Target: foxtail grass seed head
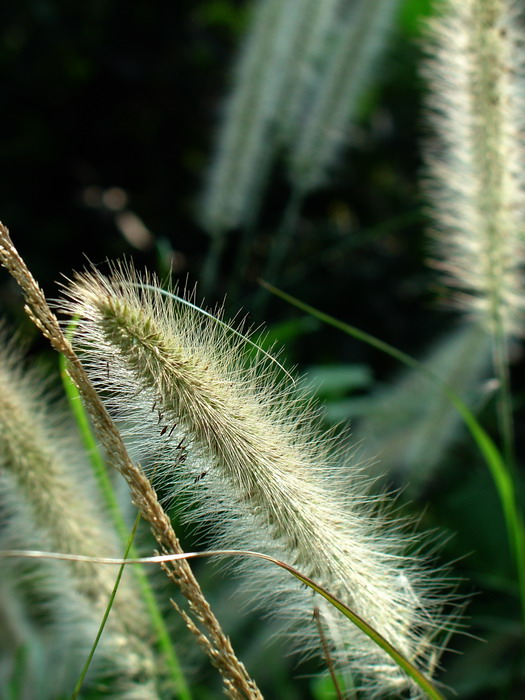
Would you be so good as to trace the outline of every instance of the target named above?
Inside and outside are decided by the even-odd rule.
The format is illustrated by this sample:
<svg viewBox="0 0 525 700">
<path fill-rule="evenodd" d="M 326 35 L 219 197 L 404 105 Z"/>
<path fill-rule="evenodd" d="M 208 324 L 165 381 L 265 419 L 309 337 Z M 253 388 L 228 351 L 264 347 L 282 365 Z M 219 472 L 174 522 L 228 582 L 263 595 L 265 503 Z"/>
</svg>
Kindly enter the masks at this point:
<svg viewBox="0 0 525 700">
<path fill-rule="evenodd" d="M 0 261 L 15 279 L 23 292 L 26 303 L 25 311 L 57 351 L 63 353 L 68 363 L 68 373 L 77 386 L 91 418 L 94 431 L 106 450 L 109 464 L 117 469 L 127 481 L 135 504 L 143 517 L 150 523 L 152 532 L 163 551 L 181 553 L 182 549 L 168 517 L 160 505 L 156 493 L 139 465 L 132 463 L 121 436 L 66 337 L 62 331 L 41 290 L 15 247 L 5 226 L 0 223 Z M 222 676 L 226 692 L 233 698 L 261 698 L 260 693 L 244 667 L 237 659 L 229 642 L 212 612 L 186 561 L 169 567 L 164 567 L 164 571 L 178 587 L 191 606 L 192 619 L 174 603 L 191 631 L 195 634 L 201 646 Z M 197 627 L 196 620 L 201 624 L 202 628 Z"/>
<path fill-rule="evenodd" d="M 254 4 L 252 17 L 235 68 L 232 89 L 223 111 L 223 116 L 217 138 L 217 146 L 209 171 L 199 212 L 203 227 L 212 235 L 219 235 L 251 220 L 263 191 L 277 144 L 276 127 L 283 102 L 296 77 L 291 71 L 295 66 L 294 57 L 302 40 L 301 33 L 304 22 L 312 19 L 312 0 L 302 0 L 298 3 L 287 3 L 280 0 L 263 0 Z"/>
<path fill-rule="evenodd" d="M 328 40 L 317 76 L 309 94 L 304 93 L 305 102 L 301 111 L 301 119 L 295 124 L 294 137 L 288 140 L 288 164 L 293 186 L 303 192 L 308 192 L 324 184 L 341 154 L 351 141 L 351 123 L 358 116 L 359 100 L 368 84 L 382 52 L 387 43 L 386 39 L 399 5 L 399 0 L 356 0 L 339 4 L 338 12 L 327 36 Z"/>
<path fill-rule="evenodd" d="M 15 347 L 15 339 L 8 343 L 6 331 L 0 330 L 0 506 L 6 509 L 7 515 L 1 524 L 4 543 L 6 536 L 18 548 L 42 548 L 72 554 L 83 554 L 95 556 L 120 554 L 116 538 L 102 510 L 95 506 L 94 489 L 78 456 L 81 451 L 68 430 L 63 427 L 69 422 L 62 409 L 51 407 L 45 383 L 36 371 L 24 370 L 24 362 Z M 155 661 L 146 640 L 149 636 L 149 626 L 129 573 L 123 580 L 115 602 L 102 652 L 107 666 L 116 678 L 116 685 L 127 692 L 138 687 L 144 698 L 154 698 Z M 63 611 L 73 599 L 63 619 L 80 622 L 83 630 L 89 629 L 90 636 L 84 636 L 91 644 L 114 586 L 115 572 L 104 566 L 69 563 L 57 567 L 44 563 L 40 568 L 41 576 L 33 570 L 33 587 L 47 587 L 47 594 L 55 610 Z M 81 651 L 89 652 L 89 645 Z"/>
<path fill-rule="evenodd" d="M 216 546 L 258 550 L 286 561 L 329 589 L 369 622 L 422 671 L 433 675 L 444 635 L 453 625 L 443 611 L 449 603 L 441 574 L 426 569 L 425 562 L 407 552 L 415 552 L 415 537 L 405 533 L 400 523 L 384 516 L 381 500 L 370 496 L 356 466 L 343 489 L 342 455 L 334 449 L 333 438 L 320 436 L 316 426 L 319 416 L 295 384 L 288 382 L 276 364 L 225 327 L 186 305 L 167 299 L 149 276 L 141 277 L 125 266 L 116 266 L 108 278 L 95 271 L 81 275 L 69 286 L 63 310 L 80 318 L 75 338 L 84 363 L 112 412 L 121 418 L 129 443 L 148 458 L 150 478 L 190 505 L 186 517 L 197 524 L 206 523 L 217 537 Z M 322 613 L 336 658 L 349 664 L 371 696 L 405 689 L 410 684 L 388 656 L 360 632 L 323 605 Z M 276 571 L 246 563 L 254 598 L 288 618 L 299 652 L 308 653 L 319 647 L 311 595 Z"/>
<path fill-rule="evenodd" d="M 302 12 L 296 15 L 298 27 L 296 45 L 291 56 L 290 76 L 287 86 L 286 99 L 281 102 L 278 117 L 282 144 L 292 144 L 300 135 L 305 117 L 308 113 L 319 82 L 323 80 L 322 70 L 330 53 L 330 43 L 337 34 L 344 15 L 344 7 L 348 4 L 348 0 L 325 0 L 321 2 L 314 0 L 309 0 L 301 3 Z"/>
<path fill-rule="evenodd" d="M 429 21 L 427 46 L 428 58 L 423 71 L 430 89 L 427 102 L 429 124 L 436 138 L 427 144 L 427 189 L 432 208 L 437 256 L 436 266 L 441 270 L 443 283 L 453 291 L 455 303 L 481 319 L 493 335 L 524 335 L 525 303 L 523 280 L 525 257 L 523 230 L 525 215 L 525 100 L 525 51 L 523 41 L 523 21 L 518 12 L 518 4 L 512 0 L 446 0 L 439 4 L 439 16 Z"/>
<path fill-rule="evenodd" d="M 15 677 L 19 677 L 16 697 L 22 700 L 34 700 L 36 687 L 38 700 L 52 700 L 69 697 L 93 645 L 108 598 L 96 602 L 87 596 L 79 580 L 78 569 L 68 563 L 20 558 L 2 560 L 0 582 L 0 689 L 8 688 Z M 86 692 L 100 688 L 101 678 L 112 687 L 112 696 L 121 700 L 132 700 L 139 697 L 143 700 L 158 700 L 157 688 L 152 679 L 161 675 L 149 647 L 143 639 L 139 645 L 132 628 L 138 613 L 129 605 L 138 604 L 136 599 L 125 596 L 128 606 L 125 610 L 119 602 L 115 605 L 85 680 L 84 688 Z M 56 549 L 53 539 L 35 516 L 34 508 L 12 474 L 0 467 L 0 550 L 36 549 L 47 551 Z M 20 673 L 20 653 L 23 648 L 23 674 Z"/>
</svg>

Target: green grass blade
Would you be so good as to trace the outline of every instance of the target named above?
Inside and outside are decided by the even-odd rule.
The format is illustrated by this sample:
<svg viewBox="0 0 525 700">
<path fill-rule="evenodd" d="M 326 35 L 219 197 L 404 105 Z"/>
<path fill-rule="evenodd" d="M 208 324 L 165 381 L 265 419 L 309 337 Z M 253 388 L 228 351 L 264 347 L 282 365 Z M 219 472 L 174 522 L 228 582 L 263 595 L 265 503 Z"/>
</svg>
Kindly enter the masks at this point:
<svg viewBox="0 0 525 700">
<path fill-rule="evenodd" d="M 213 550 L 162 555 L 141 558 L 117 559 L 36 551 L 10 550 L 0 552 L 0 558 L 14 557 L 37 558 L 42 558 L 123 566 L 127 564 L 156 564 L 174 561 L 215 556 L 241 556 L 261 559 L 274 564 L 289 572 L 301 582 L 323 597 L 334 607 L 338 610 L 390 656 L 394 661 L 424 692 L 432 700 L 444 700 L 443 696 L 425 676 L 376 630 L 344 603 L 320 585 L 287 563 L 263 553 L 245 550 Z"/>
<path fill-rule="evenodd" d="M 79 695 L 86 676 L 97 648 L 108 619 L 124 571 L 125 563 L 122 563 L 119 569 L 111 595 L 107 605 L 93 644 L 76 684 L 71 696 L 71 700 L 76 700 Z M 138 514 L 131 532 L 129 536 L 124 555 L 125 560 L 130 553 L 140 519 L 140 514 Z"/>
<path fill-rule="evenodd" d="M 303 302 L 270 284 L 260 279 L 260 284 L 273 294 L 308 314 L 381 351 L 423 374 L 439 385 L 459 413 L 480 451 L 492 476 L 501 504 L 505 520 L 510 549 L 516 566 L 523 621 L 525 625 L 525 533 L 522 515 L 519 510 L 515 485 L 510 471 L 495 444 L 460 397 L 437 375 L 416 359 L 379 339 L 351 325 L 341 321 Z"/>
<path fill-rule="evenodd" d="M 269 559 L 282 568 L 288 571 L 299 580 L 323 597 L 344 615 L 365 634 L 388 654 L 403 671 L 433 700 L 444 700 L 441 694 L 428 679 L 376 630 L 341 601 L 319 585 L 290 566 L 277 560 Z"/>
<path fill-rule="evenodd" d="M 105 505 L 122 542 L 126 543 L 128 536 L 128 528 L 122 514 L 109 477 L 104 459 L 91 428 L 89 418 L 81 400 L 80 394 L 76 386 L 68 374 L 66 357 L 59 355 L 60 374 L 68 402 L 80 432 L 81 438 L 91 463 L 93 471 Z M 146 573 L 138 566 L 134 575 L 158 641 L 158 646 L 165 659 L 168 670 L 177 691 L 177 697 L 181 700 L 191 700 L 191 695 L 165 623 Z M 69 324 L 66 336 L 69 340 L 73 335 L 79 319 L 74 319 Z M 130 556 L 136 558 L 139 554 L 131 544 Z"/>
</svg>

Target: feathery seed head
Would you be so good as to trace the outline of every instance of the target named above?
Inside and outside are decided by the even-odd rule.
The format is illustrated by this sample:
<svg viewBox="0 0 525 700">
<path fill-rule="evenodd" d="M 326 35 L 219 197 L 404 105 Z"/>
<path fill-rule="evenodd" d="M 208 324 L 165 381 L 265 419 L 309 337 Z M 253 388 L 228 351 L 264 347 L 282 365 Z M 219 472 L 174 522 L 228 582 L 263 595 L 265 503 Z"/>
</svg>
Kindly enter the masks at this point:
<svg viewBox="0 0 525 700">
<path fill-rule="evenodd" d="M 518 16 L 517 4 L 511 0 L 446 0 L 440 4 L 440 16 L 430 21 L 427 48 L 429 57 L 423 71 L 431 89 L 428 97 L 429 119 L 437 137 L 427 148 L 427 189 L 433 208 L 439 261 L 435 265 L 442 270 L 444 284 L 454 289 L 457 304 L 481 318 L 493 334 L 524 335 L 525 296 L 522 278 L 525 259 L 523 228 L 525 217 L 525 201 L 524 90 L 525 84 L 523 28 Z"/>
<path fill-rule="evenodd" d="M 93 491 L 78 457 L 78 447 L 64 428 L 65 416 L 62 410 L 51 411 L 45 383 L 36 371 L 24 371 L 22 360 L 13 340 L 8 343 L 5 332 L 0 326 L 0 502 L 7 512 L 1 531 L 4 548 L 32 548 L 93 556 L 115 556 L 120 554 L 116 539 L 103 514 L 94 504 Z M 85 643 L 81 650 L 84 659 L 114 587 L 115 572 L 106 567 L 81 563 L 44 563 L 28 566 L 30 573 L 26 576 L 30 590 L 49 600 L 53 618 L 65 620 L 82 630 L 76 636 Z M 134 688 L 145 698 L 154 698 L 155 661 L 144 639 L 149 633 L 149 626 L 130 579 L 126 575 L 116 600 L 102 652 L 106 673 L 115 674 L 123 699 Z M 24 563 L 16 562 L 12 567 L 18 583 L 24 575 Z M 70 635 L 61 629 L 61 639 Z"/>
<path fill-rule="evenodd" d="M 300 49 L 304 22 L 312 19 L 316 3 L 308 0 L 298 3 L 284 3 L 279 0 L 267 0 L 254 4 L 252 17 L 236 65 L 233 89 L 224 108 L 224 113 L 217 140 L 217 145 L 200 208 L 200 219 L 205 229 L 212 235 L 219 235 L 250 220 L 261 196 L 277 146 L 276 124 L 284 101 L 296 78 L 294 73 L 295 55 Z"/>
<path fill-rule="evenodd" d="M 298 389 L 283 380 L 264 356 L 247 363 L 245 341 L 215 321 L 206 319 L 194 308 L 169 301 L 148 277 L 141 278 L 124 265 L 115 267 L 109 279 L 96 272 L 79 275 L 71 285 L 63 309 L 80 318 L 76 339 L 87 367 L 111 409 L 119 415 L 129 438 L 147 458 L 150 477 L 195 504 L 187 517 L 196 522 L 213 522 L 220 546 L 259 550 L 289 562 L 343 599 L 425 672 L 433 673 L 439 648 L 437 639 L 448 623 L 441 615 L 443 583 L 425 571 L 423 563 L 405 552 L 415 541 L 402 533 L 399 523 L 388 522 L 357 477 L 351 479 L 344 496 L 337 470 L 338 457 L 330 456 L 331 440 L 324 441 L 316 432 L 317 414 Z M 340 659 L 348 662 L 372 693 L 403 689 L 410 685 L 390 659 L 359 631 L 351 629 L 325 606 L 322 613 Z M 256 599 L 280 600 L 302 633 L 301 650 L 313 650 L 316 633 L 311 617 L 311 599 L 292 581 L 279 581 L 279 575 L 257 566 Z"/>
<path fill-rule="evenodd" d="M 385 45 L 385 39 L 399 5 L 399 0 L 357 0 L 353 2 L 340 2 L 332 8 L 331 21 L 325 32 L 324 57 L 316 80 L 308 92 L 304 91 L 301 118 L 295 124 L 295 138 L 288 139 L 290 177 L 295 187 L 304 192 L 312 191 L 326 180 L 338 158 L 350 141 L 351 122 L 356 118 L 359 100 L 372 74 L 378 58 Z M 318 3 L 317 6 L 331 6 L 328 2 Z"/>
</svg>

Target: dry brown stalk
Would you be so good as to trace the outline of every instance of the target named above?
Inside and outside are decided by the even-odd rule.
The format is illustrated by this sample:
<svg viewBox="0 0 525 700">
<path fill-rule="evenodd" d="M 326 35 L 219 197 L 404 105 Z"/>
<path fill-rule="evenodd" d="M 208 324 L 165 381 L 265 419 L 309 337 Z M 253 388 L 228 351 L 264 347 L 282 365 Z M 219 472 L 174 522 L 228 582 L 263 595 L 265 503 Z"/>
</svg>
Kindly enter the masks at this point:
<svg viewBox="0 0 525 700">
<path fill-rule="evenodd" d="M 55 349 L 66 357 L 68 364 L 68 372 L 80 392 L 98 438 L 106 450 L 110 464 L 124 476 L 130 488 L 133 502 L 150 526 L 162 554 L 184 553 L 169 519 L 158 501 L 156 494 L 150 483 L 139 467 L 132 462 L 119 432 L 91 383 L 80 361 L 61 329 L 58 320 L 50 308 L 42 291 L 13 244 L 7 228 L 0 222 L 0 262 L 11 274 L 22 290 L 25 298 L 25 309 L 28 315 Z M 236 657 L 228 637 L 223 632 L 187 562 L 183 560 L 164 565 L 163 569 L 188 601 L 190 610 L 203 629 L 199 628 L 190 617 L 176 606 L 187 625 L 222 676 L 226 693 L 235 700 L 262 700 L 262 696 L 255 682 L 248 674 L 244 666 Z"/>
</svg>

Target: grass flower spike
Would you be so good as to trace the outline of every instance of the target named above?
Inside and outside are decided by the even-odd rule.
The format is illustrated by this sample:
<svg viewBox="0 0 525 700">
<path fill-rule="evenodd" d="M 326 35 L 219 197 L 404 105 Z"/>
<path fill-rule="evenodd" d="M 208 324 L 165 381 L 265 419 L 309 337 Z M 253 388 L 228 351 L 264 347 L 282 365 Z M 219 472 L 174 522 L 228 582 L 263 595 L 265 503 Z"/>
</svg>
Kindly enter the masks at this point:
<svg viewBox="0 0 525 700">
<path fill-rule="evenodd" d="M 425 70 L 431 91 L 428 101 L 432 125 L 436 128 L 437 139 L 427 152 L 429 193 L 433 203 L 440 257 L 439 267 L 443 270 L 445 283 L 455 289 L 458 304 L 480 315 L 492 334 L 523 335 L 525 298 L 522 277 L 525 258 L 523 231 L 525 208 L 524 89 L 525 85 L 523 27 L 518 20 L 517 4 L 509 0 L 447 0 L 442 4 L 440 15 L 429 24 L 429 57 Z"/>
<path fill-rule="evenodd" d="M 305 24 L 314 24 L 317 18 L 315 6 L 319 4 L 311 1 L 290 4 L 275 0 L 255 3 L 252 19 L 236 66 L 234 88 L 225 107 L 215 155 L 212 164 L 200 209 L 203 227 L 214 237 L 239 225 L 250 218 L 254 203 L 260 198 L 276 147 L 275 127 L 287 93 L 295 83 L 291 70 L 295 67 L 294 58 L 302 39 L 301 34 Z"/>
<path fill-rule="evenodd" d="M 45 394 L 45 384 L 37 371 L 22 371 L 22 361 L 14 341 L 6 342 L 7 335 L 3 329 L 0 333 L 0 506 L 3 512 L 1 533 L 3 547 L 46 548 L 68 554 L 113 555 L 121 553 L 115 533 L 108 529 L 100 509 L 94 506 L 93 490 L 85 474 L 85 466 L 78 457 L 78 447 L 63 427 L 68 424 L 63 411 L 52 411 Z M 92 642 L 115 582 L 115 572 L 103 567 L 70 564 L 67 569 L 50 566 L 47 561 L 40 567 L 38 576 L 24 575 L 23 563 L 3 571 L 3 583 L 13 585 L 13 592 L 28 586 L 34 598 L 44 595 L 55 625 L 71 625 L 74 619 L 85 632 L 85 637 L 70 643 L 77 646 L 74 667 L 79 671 Z M 157 661 L 150 649 L 151 630 L 132 580 L 127 574 L 116 599 L 102 651 L 106 672 L 114 675 L 123 697 L 157 698 Z M 59 677 L 65 668 L 59 662 L 54 675 Z"/>
<path fill-rule="evenodd" d="M 159 503 L 157 495 L 139 465 L 133 463 L 118 431 L 68 340 L 62 332 L 57 319 L 49 307 L 42 291 L 13 244 L 6 227 L 0 223 L 0 260 L 19 285 L 24 295 L 26 313 L 49 341 L 53 347 L 64 355 L 68 363 L 68 374 L 76 385 L 89 414 L 96 435 L 106 450 L 109 464 L 119 471 L 128 483 L 134 503 L 145 520 L 150 524 L 152 533 L 163 552 L 183 553 L 171 522 Z M 205 598 L 187 562 L 181 561 L 163 567 L 166 574 L 177 586 L 188 602 L 190 613 L 183 610 L 173 600 L 172 602 L 183 618 L 187 627 L 196 637 L 200 645 L 222 676 L 226 693 L 235 700 L 254 699 L 262 697 L 255 684 L 235 655 L 229 639 L 225 635 Z"/>
<path fill-rule="evenodd" d="M 322 67 L 320 78 L 311 90 L 311 94 L 304 94 L 302 119 L 295 124 L 296 136 L 288 138 L 290 176 L 294 187 L 303 194 L 317 188 L 325 182 L 338 158 L 350 140 L 350 126 L 358 112 L 359 102 L 385 44 L 385 39 L 400 4 L 398 0 L 358 0 L 354 2 L 342 2 L 332 30 L 330 41 L 331 50 L 325 50 L 327 57 Z"/>
<path fill-rule="evenodd" d="M 69 288 L 65 311 L 80 317 L 77 341 L 90 376 L 106 398 L 109 409 L 123 420 L 130 444 L 147 455 L 151 477 L 178 498 L 182 495 L 193 504 L 188 517 L 198 523 L 219 523 L 218 547 L 254 549 L 281 558 L 328 588 L 361 615 L 425 673 L 433 675 L 439 654 L 439 635 L 448 625 L 441 611 L 443 582 L 406 551 L 414 546 L 414 538 L 404 535 L 399 523 L 390 524 L 357 476 L 343 486 L 339 456 L 330 456 L 333 440 L 318 437 L 315 424 L 317 415 L 296 386 L 282 379 L 275 365 L 265 357 L 253 360 L 253 349 L 222 324 L 204 317 L 197 309 L 166 300 L 161 289 L 122 266 L 107 278 L 96 272 L 80 275 Z M 350 628 L 328 609 L 321 609 L 335 651 L 352 669 L 371 694 L 405 689 L 408 682 L 388 657 L 360 632 Z M 300 634 L 299 650 L 309 652 L 319 644 L 312 616 L 313 600 L 294 583 L 257 564 L 257 571 L 249 580 L 258 600 L 266 599 L 274 610 L 278 600 Z"/>
</svg>

